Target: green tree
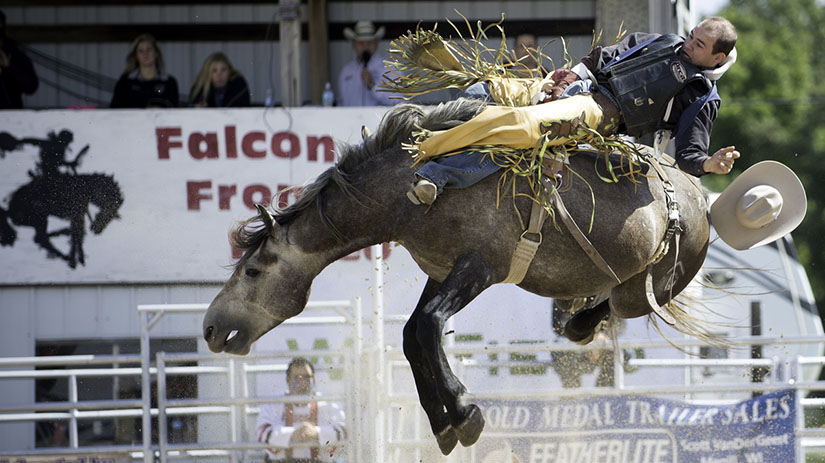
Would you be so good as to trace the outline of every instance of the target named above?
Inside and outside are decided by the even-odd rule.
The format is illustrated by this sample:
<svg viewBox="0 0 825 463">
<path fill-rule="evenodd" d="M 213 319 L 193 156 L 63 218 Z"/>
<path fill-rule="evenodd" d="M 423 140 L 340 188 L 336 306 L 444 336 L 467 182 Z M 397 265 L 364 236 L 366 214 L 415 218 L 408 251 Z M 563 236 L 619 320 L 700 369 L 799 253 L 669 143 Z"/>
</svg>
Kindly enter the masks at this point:
<svg viewBox="0 0 825 463">
<path fill-rule="evenodd" d="M 801 261 L 809 276 L 819 308 L 825 309 L 825 228 L 825 186 L 821 180 L 825 174 L 825 120 L 820 114 L 825 107 L 825 6 L 815 0 L 731 0 L 730 5 L 720 13 L 736 26 L 738 34 L 738 61 L 718 83 L 722 104 L 711 138 L 711 151 L 734 144 L 743 155 L 735 165 L 738 172 L 761 160 L 772 159 L 784 163 L 796 172 L 804 184 L 808 198 L 808 210 L 805 220 L 793 234 Z M 718 192 L 733 179 L 732 175 L 706 177 L 705 185 Z"/>
</svg>

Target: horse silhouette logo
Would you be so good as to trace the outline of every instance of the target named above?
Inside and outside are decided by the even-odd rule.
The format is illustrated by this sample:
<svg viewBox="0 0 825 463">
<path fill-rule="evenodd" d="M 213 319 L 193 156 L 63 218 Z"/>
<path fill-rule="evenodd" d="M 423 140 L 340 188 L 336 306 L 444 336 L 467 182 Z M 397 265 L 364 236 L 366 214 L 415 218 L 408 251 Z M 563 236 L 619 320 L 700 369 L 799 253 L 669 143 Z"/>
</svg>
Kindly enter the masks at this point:
<svg viewBox="0 0 825 463">
<path fill-rule="evenodd" d="M 97 173 L 77 173 L 80 162 L 89 149 L 88 145 L 84 146 L 71 161 L 65 159 L 75 135 L 71 131 L 63 130 L 58 133 L 50 132 L 45 139 L 33 138 L 18 139 L 6 132 L 0 132 L 0 159 L 5 158 L 6 152 L 18 150 L 28 144 L 39 148 L 39 159 L 34 170 L 28 172 L 30 180 L 11 193 L 6 210 L 0 206 L 0 246 L 13 246 L 18 235 L 12 225 L 33 227 L 35 231 L 34 242 L 48 253 L 48 258 L 62 258 L 72 269 L 76 268 L 77 264 L 86 265 L 83 245 L 86 229 L 86 217 L 90 220 L 90 231 L 99 235 L 113 219 L 119 218 L 118 211 L 123 202 L 123 197 L 119 186 L 112 175 Z M 52 237 L 69 235 L 69 250 L 65 253 L 52 243 Z M 48 220 L 50 216 L 69 221 L 68 227 L 50 231 L 48 227 Z M 97 212 L 93 218 L 90 206 L 96 206 Z"/>
</svg>

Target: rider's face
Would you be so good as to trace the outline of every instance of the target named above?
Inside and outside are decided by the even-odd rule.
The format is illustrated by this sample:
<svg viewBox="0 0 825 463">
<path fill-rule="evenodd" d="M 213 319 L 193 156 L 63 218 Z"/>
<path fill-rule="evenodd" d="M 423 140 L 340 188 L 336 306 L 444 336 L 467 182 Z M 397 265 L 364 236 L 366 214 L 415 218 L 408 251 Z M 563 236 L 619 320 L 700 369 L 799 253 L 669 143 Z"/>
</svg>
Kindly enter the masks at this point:
<svg viewBox="0 0 825 463">
<path fill-rule="evenodd" d="M 682 54 L 694 65 L 706 68 L 714 68 L 725 59 L 726 55 L 723 53 L 713 53 L 713 47 L 717 38 L 713 34 L 701 26 L 697 26 L 690 33 L 686 39 L 682 49 Z"/>
</svg>

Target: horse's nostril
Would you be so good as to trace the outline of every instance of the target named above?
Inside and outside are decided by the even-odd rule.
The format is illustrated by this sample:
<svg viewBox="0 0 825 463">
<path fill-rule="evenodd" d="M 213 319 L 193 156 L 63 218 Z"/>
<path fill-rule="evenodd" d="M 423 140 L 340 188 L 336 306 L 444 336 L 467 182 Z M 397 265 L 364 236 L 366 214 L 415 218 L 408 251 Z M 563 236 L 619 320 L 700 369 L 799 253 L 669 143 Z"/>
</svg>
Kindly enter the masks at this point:
<svg viewBox="0 0 825 463">
<path fill-rule="evenodd" d="M 214 327 L 212 326 L 210 326 L 205 329 L 204 338 L 208 341 L 212 336 L 213 330 L 214 332 Z"/>
</svg>

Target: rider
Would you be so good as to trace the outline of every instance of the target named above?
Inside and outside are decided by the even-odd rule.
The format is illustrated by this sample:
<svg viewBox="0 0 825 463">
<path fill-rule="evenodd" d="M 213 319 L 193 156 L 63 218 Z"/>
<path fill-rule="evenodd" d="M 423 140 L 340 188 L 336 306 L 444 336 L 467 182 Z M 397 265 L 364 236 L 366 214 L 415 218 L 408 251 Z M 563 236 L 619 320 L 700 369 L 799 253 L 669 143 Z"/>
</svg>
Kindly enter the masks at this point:
<svg viewBox="0 0 825 463">
<path fill-rule="evenodd" d="M 58 135 L 54 132 L 49 132 L 46 139 L 26 138 L 15 142 L 14 149 L 23 144 L 27 144 L 38 146 L 40 150 L 39 157 L 41 158 L 37 164 L 37 174 L 30 174 L 41 176 L 45 178 L 53 178 L 60 174 L 59 168 L 62 166 L 76 168 L 80 160 L 88 149 L 88 145 L 81 150 L 73 161 L 66 161 L 66 153 L 70 150 L 68 146 L 73 140 L 73 132 L 66 130 L 61 130 Z"/>
<path fill-rule="evenodd" d="M 676 161 L 683 171 L 698 176 L 708 173 L 727 174 L 740 154 L 733 146 L 724 147 L 708 157 L 710 132 L 720 104 L 714 83 L 735 60 L 736 30 L 730 22 L 720 17 L 711 17 L 700 22 L 685 39 L 672 35 L 633 33 L 611 47 L 597 47 L 571 70 L 556 70 L 552 79 L 554 84 L 537 97 L 539 106 L 488 106 L 471 120 L 448 130 L 436 131 L 418 146 L 418 156 L 429 161 L 415 173 L 420 178 L 407 195 L 414 204 L 432 204 L 445 186 L 456 188 L 468 187 L 499 169 L 490 157 L 470 151 L 448 156 L 440 156 L 474 145 L 505 145 L 517 148 L 533 148 L 553 124 L 566 121 L 583 124 L 606 136 L 617 132 L 635 136 L 653 133 L 660 129 L 672 130 L 676 141 Z M 491 100 L 486 81 L 467 88 L 464 94 Z M 549 141 L 550 145 L 566 143 L 572 139 L 556 134 Z"/>
</svg>

